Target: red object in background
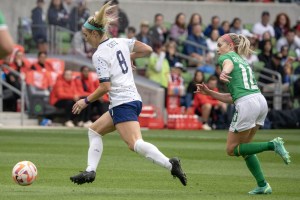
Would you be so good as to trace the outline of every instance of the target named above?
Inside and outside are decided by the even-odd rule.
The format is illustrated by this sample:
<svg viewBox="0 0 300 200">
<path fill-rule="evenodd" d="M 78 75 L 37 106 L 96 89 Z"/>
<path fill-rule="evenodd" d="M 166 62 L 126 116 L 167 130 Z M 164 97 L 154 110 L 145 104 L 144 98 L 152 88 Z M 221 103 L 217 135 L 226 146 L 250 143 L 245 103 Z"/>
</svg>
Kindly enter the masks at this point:
<svg viewBox="0 0 300 200">
<path fill-rule="evenodd" d="M 140 114 L 138 119 L 141 127 L 152 129 L 163 129 L 165 124 L 164 121 L 162 113 L 158 109 L 151 105 L 146 105 L 142 107 L 142 110 Z"/>
</svg>

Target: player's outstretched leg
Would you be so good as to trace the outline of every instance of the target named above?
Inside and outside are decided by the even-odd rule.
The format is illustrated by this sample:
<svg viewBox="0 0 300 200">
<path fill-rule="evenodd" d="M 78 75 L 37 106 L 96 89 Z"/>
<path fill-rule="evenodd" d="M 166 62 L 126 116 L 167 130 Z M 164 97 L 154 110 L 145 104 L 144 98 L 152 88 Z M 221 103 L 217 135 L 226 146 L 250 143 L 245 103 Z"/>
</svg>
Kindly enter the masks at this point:
<svg viewBox="0 0 300 200">
<path fill-rule="evenodd" d="M 183 171 L 181 167 L 180 160 L 178 158 L 174 157 L 175 158 L 172 158 L 168 161 L 172 164 L 171 175 L 173 175 L 174 179 L 175 177 L 179 178 L 179 179 L 184 186 L 188 185 L 187 184 L 187 179 L 186 175 Z"/>
<path fill-rule="evenodd" d="M 274 143 L 274 147 L 275 147 L 274 149 L 275 153 L 276 153 L 283 159 L 284 163 L 288 165 L 291 161 L 290 159 L 289 152 L 288 153 L 284 146 L 284 142 L 282 138 L 278 137 L 270 141 Z"/>
<path fill-rule="evenodd" d="M 88 133 L 89 141 L 88 160 L 88 166 L 85 171 L 82 172 L 74 176 L 70 177 L 71 181 L 78 184 L 79 185 L 86 183 L 90 183 L 94 181 L 96 176 L 96 171 L 99 161 L 100 161 L 103 149 L 102 136 L 98 134 L 98 133 L 91 129 L 89 129 Z"/>
<path fill-rule="evenodd" d="M 83 172 L 82 172 L 74 176 L 70 177 L 70 180 L 75 183 L 79 185 L 86 183 L 91 183 L 95 180 L 96 174 L 96 172 L 95 171 L 91 171 L 89 172 L 85 171 Z"/>
<path fill-rule="evenodd" d="M 187 180 L 186 176 L 182 170 L 180 164 L 180 162 L 178 158 L 170 158 L 172 159 L 167 158 L 164 154 L 160 152 L 158 148 L 152 144 L 144 141 L 142 139 L 138 139 L 135 143 L 134 147 L 134 151 L 150 160 L 154 163 L 159 165 L 171 171 L 171 173 L 174 177 L 178 177 L 183 185 L 187 185 Z"/>
</svg>

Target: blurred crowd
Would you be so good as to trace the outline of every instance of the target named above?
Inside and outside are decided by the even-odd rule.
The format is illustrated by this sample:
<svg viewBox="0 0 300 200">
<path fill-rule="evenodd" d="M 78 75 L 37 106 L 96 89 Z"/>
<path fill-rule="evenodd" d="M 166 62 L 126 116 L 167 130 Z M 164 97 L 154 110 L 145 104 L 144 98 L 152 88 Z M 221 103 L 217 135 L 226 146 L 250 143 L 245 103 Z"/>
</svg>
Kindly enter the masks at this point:
<svg viewBox="0 0 300 200">
<path fill-rule="evenodd" d="M 261 90 L 266 93 L 274 91 L 274 83 L 278 77 L 269 75 L 261 69 L 265 68 L 281 74 L 282 90 L 291 97 L 296 99 L 300 97 L 300 82 L 299 78 L 300 70 L 300 17 L 296 24 L 292 24 L 287 13 L 277 13 L 274 23 L 270 21 L 270 14 L 267 10 L 261 13 L 261 20 L 252 24 L 244 24 L 238 16 L 232 16 L 233 19 L 221 19 L 218 15 L 212 16 L 209 24 L 204 24 L 201 13 L 193 13 L 188 20 L 185 13 L 176 13 L 173 22 L 165 22 L 163 13 L 158 13 L 153 16 L 153 23 L 142 19 L 139 27 L 130 26 L 130 21 L 124 11 L 120 8 L 118 0 L 111 0 L 116 7 L 116 15 L 119 20 L 110 25 L 109 32 L 112 37 L 123 37 L 135 39 L 147 44 L 153 48 L 153 52 L 150 57 L 143 59 L 137 59 L 134 63 L 137 67 L 137 73 L 159 84 L 165 91 L 166 100 L 165 105 L 169 113 L 175 110 L 182 112 L 191 111 L 200 116 L 206 130 L 214 128 L 225 128 L 224 124 L 230 120 L 232 107 L 204 95 L 194 93 L 197 83 L 206 82 L 209 88 L 217 91 L 226 92 L 226 86 L 217 80 L 221 70 L 217 63 L 217 39 L 224 34 L 229 33 L 243 34 L 250 40 L 252 50 L 257 53 L 244 58 L 254 70 L 259 70 L 257 77 L 262 86 Z M 73 72 L 68 69 L 58 71 L 51 66 L 51 62 L 47 62 L 48 38 L 47 29 L 50 24 L 62 27 L 70 31 L 72 40 L 68 53 L 90 58 L 95 50 L 84 41 L 81 31 L 81 26 L 90 16 L 86 0 L 51 0 L 48 10 L 44 10 L 45 4 L 44 0 L 37 0 L 37 5 L 31 12 L 31 19 L 32 37 L 37 46 L 39 52 L 35 62 L 28 62 L 22 49 L 17 50 L 14 54 L 3 61 L 13 69 L 22 73 L 26 76 L 26 83 L 42 89 L 47 89 L 50 93 L 50 104 L 66 111 L 66 118 L 65 125 L 70 126 L 87 126 L 94 118 L 90 115 L 100 107 L 103 102 L 107 103 L 108 99 L 102 99 L 90 109 L 80 115 L 76 123 L 70 111 L 74 102 L 90 93 L 97 87 L 98 82 L 88 67 L 82 66 L 79 72 Z M 18 78 L 6 71 L 6 80 L 16 87 L 19 87 Z M 8 100 L 6 108 L 10 110 L 16 110 L 16 101 L 19 97 L 14 94 L 13 101 Z M 292 98 L 285 108 L 292 108 Z M 39 79 L 39 75 L 43 77 Z"/>
</svg>

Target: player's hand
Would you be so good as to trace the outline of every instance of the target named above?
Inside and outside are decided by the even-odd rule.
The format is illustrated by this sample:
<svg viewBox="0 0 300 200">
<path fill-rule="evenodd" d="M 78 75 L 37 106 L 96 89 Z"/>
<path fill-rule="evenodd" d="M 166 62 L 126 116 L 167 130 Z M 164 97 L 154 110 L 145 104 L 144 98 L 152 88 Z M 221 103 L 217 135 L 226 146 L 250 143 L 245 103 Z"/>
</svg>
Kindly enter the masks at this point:
<svg viewBox="0 0 300 200">
<path fill-rule="evenodd" d="M 131 66 L 133 71 L 137 70 L 136 69 L 136 66 L 134 64 L 132 59 L 131 61 Z"/>
<path fill-rule="evenodd" d="M 72 113 L 75 114 L 80 114 L 81 111 L 87 107 L 87 105 L 84 100 L 85 99 L 81 99 L 79 100 L 73 105 L 72 109 Z"/>
<path fill-rule="evenodd" d="M 222 73 L 220 75 L 219 79 L 224 82 L 227 83 L 231 81 L 229 80 L 233 77 L 227 75 L 226 73 L 222 71 Z"/>
<path fill-rule="evenodd" d="M 203 83 L 201 84 L 196 84 L 197 88 L 196 92 L 195 90 L 194 93 L 200 93 L 205 95 L 209 95 L 210 89 Z"/>
</svg>

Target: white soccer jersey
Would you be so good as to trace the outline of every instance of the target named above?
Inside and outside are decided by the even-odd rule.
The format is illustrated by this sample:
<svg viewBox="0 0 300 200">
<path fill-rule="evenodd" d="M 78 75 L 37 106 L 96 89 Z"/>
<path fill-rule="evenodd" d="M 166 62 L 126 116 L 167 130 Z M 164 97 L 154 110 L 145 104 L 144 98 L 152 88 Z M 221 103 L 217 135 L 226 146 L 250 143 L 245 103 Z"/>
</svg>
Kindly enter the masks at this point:
<svg viewBox="0 0 300 200">
<path fill-rule="evenodd" d="M 122 38 L 111 38 L 102 42 L 98 47 L 92 58 L 94 67 L 96 68 L 97 75 L 100 82 L 111 82 L 111 90 L 109 91 L 110 103 L 109 109 L 110 108 L 120 105 L 124 103 L 135 101 L 141 101 L 141 97 L 138 92 L 135 84 L 131 65 L 130 54 L 132 51 L 134 46 L 135 40 Z"/>
</svg>

